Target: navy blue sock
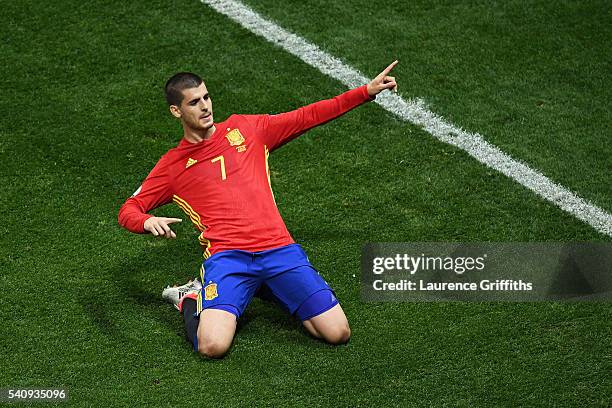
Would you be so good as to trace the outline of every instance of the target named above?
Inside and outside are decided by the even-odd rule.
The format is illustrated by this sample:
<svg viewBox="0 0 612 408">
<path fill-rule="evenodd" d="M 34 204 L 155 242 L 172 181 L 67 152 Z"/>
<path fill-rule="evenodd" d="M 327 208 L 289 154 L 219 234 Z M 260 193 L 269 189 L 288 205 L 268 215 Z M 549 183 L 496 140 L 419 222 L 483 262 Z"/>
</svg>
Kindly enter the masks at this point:
<svg viewBox="0 0 612 408">
<path fill-rule="evenodd" d="M 183 299 L 182 308 L 183 317 L 185 325 L 186 333 L 188 339 L 191 344 L 196 348 L 197 344 L 197 331 L 199 323 L 199 318 L 197 315 L 197 305 L 196 300 L 189 298 Z"/>
</svg>

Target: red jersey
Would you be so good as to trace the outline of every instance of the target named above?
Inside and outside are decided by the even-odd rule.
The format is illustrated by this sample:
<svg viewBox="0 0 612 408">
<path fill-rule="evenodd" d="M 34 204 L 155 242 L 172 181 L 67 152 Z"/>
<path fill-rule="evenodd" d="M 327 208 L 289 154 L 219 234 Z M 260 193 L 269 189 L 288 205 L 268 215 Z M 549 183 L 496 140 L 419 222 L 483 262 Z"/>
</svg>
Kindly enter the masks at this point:
<svg viewBox="0 0 612 408">
<path fill-rule="evenodd" d="M 192 143 L 183 138 L 178 145 L 162 156 L 136 193 L 124 203 L 119 212 L 119 224 L 133 233 L 145 233 L 144 223 L 151 215 L 146 213 L 150 210 L 173 201 L 187 214 L 195 226 L 201 233 L 199 237 L 206 258 L 219 251 L 238 249 L 254 252 L 271 249 L 290 244 L 294 242 L 285 225 L 276 206 L 270 183 L 268 156 L 270 152 L 315 126 L 328 122 L 367 101 L 371 100 L 365 85 L 327 100 L 320 101 L 290 112 L 274 115 L 232 115 L 224 122 L 215 124 L 216 130 L 209 139 L 196 143 Z"/>
</svg>

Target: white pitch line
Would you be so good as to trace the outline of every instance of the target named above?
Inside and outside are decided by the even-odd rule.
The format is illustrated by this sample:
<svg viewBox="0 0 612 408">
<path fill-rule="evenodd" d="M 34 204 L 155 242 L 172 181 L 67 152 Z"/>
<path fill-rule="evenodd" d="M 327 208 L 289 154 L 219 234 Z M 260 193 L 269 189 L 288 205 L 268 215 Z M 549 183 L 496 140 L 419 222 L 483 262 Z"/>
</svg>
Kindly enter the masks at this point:
<svg viewBox="0 0 612 408">
<path fill-rule="evenodd" d="M 387 92 L 377 95 L 376 102 L 401 118 L 422 128 L 439 140 L 459 148 L 465 151 L 480 162 L 504 174 L 604 234 L 612 237 L 612 215 L 575 194 L 566 188 L 554 182 L 539 172 L 516 160 L 485 140 L 477 133 L 472 133 L 462 130 L 426 108 L 423 102 L 417 99 L 407 101 L 395 94 Z M 250 31 L 275 44 L 331 77 L 338 80 L 350 88 L 357 87 L 369 82 L 368 78 L 355 69 L 320 49 L 315 45 L 273 23 L 238 1 L 230 0 L 200 0 L 218 12 L 225 15 Z"/>
</svg>

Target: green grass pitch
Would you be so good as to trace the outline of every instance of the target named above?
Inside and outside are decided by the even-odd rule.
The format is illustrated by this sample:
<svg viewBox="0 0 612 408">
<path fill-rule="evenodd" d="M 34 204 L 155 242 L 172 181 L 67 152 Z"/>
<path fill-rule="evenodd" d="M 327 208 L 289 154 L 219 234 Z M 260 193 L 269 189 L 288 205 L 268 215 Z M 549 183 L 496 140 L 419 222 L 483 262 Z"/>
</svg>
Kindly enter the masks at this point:
<svg viewBox="0 0 612 408">
<path fill-rule="evenodd" d="M 0 307 L 1 341 L 0 387 L 67 387 L 73 406 L 494 406 L 612 406 L 612 309 L 609 304 L 362 303 L 359 297 L 359 256 L 364 242 L 407 241 L 608 241 L 612 240 L 459 151 L 371 103 L 287 145 L 271 156 L 271 175 L 277 203 L 290 231 L 337 293 L 353 327 L 349 346 L 331 347 L 310 339 L 298 324 L 273 307 L 256 300 L 247 311 L 229 355 L 221 361 L 207 361 L 194 354 L 184 339 L 180 316 L 160 298 L 161 288 L 196 275 L 201 257 L 194 229 L 187 221 L 176 227 L 178 240 L 168 241 L 130 234 L 116 225 L 118 207 L 137 187 L 160 156 L 180 140 L 181 126 L 167 112 L 161 89 L 165 80 L 177 70 L 191 70 L 204 76 L 214 102 L 216 121 L 235 113 L 277 113 L 343 92 L 342 85 L 195 0 L 113 1 L 3 1 L 0 16 L 0 145 L 2 192 L 0 196 Z M 422 97 L 436 113 L 489 141 L 607 211 L 612 211 L 611 9 L 606 1 L 413 1 L 391 1 L 378 6 L 364 0 L 250 1 L 249 6 L 372 77 L 396 57 L 401 61 L 395 71 L 402 97 Z M 168 206 L 155 214 L 184 217 L 179 208 Z"/>
</svg>

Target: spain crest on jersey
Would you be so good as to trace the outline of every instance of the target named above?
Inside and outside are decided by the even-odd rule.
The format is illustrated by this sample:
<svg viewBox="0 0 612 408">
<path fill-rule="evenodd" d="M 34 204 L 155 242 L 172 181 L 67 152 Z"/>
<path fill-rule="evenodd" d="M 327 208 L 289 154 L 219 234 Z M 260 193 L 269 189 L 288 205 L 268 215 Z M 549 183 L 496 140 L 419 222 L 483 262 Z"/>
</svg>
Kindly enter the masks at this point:
<svg viewBox="0 0 612 408">
<path fill-rule="evenodd" d="M 218 297 L 217 286 L 217 285 L 218 284 L 210 282 L 204 289 L 204 296 L 205 300 L 212 300 Z"/>
<path fill-rule="evenodd" d="M 231 146 L 238 146 L 244 143 L 245 140 L 243 135 L 242 135 L 238 129 L 234 129 L 232 130 L 226 134 L 226 138 L 227 138 Z"/>
</svg>

